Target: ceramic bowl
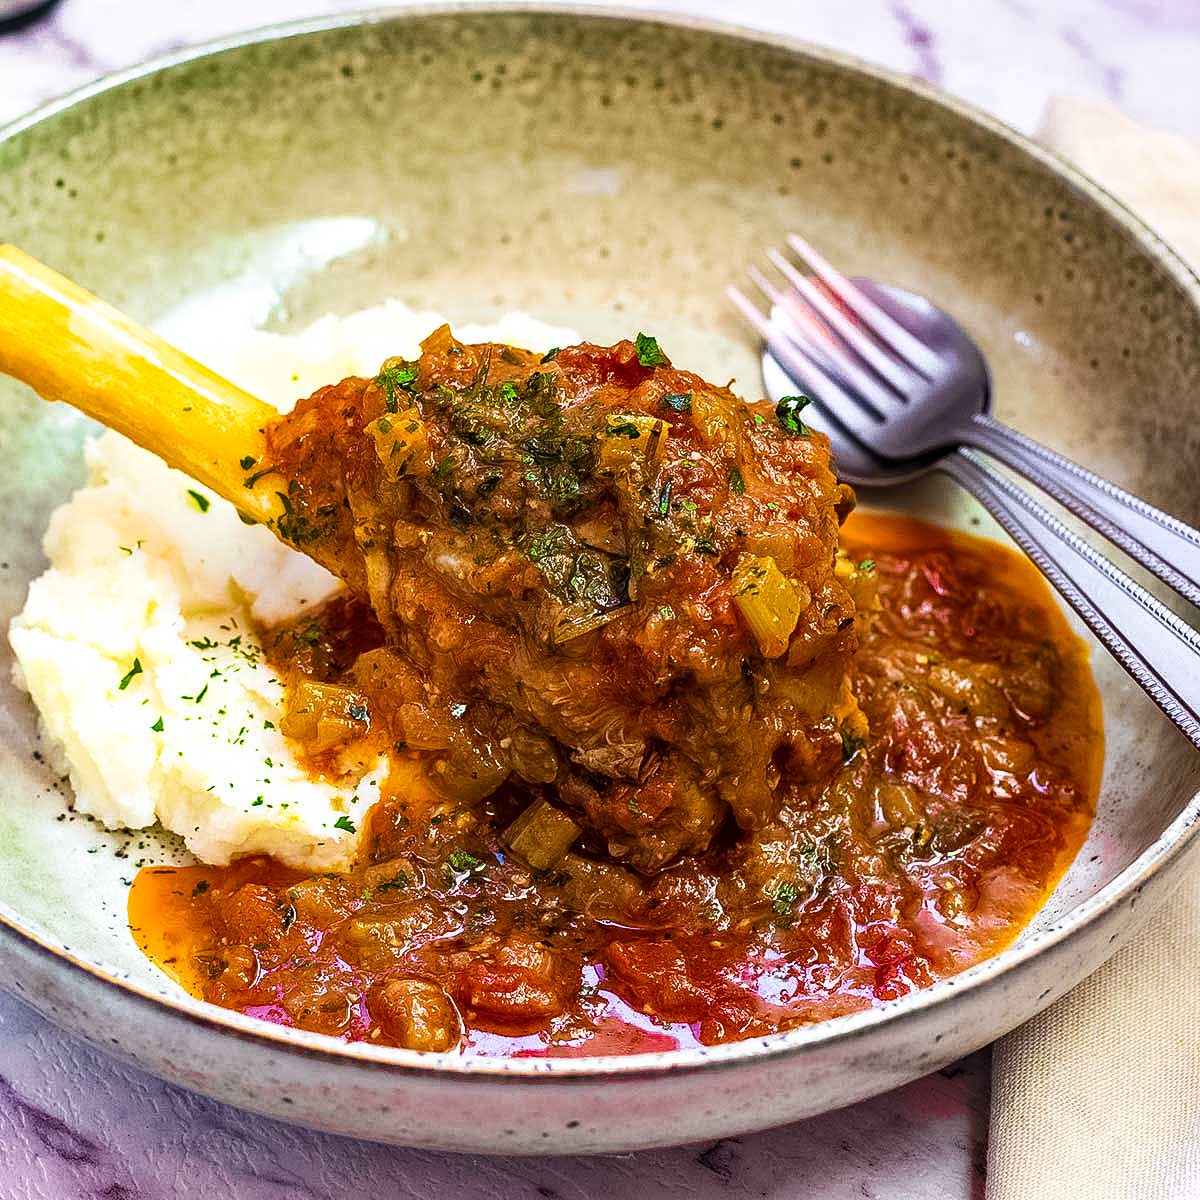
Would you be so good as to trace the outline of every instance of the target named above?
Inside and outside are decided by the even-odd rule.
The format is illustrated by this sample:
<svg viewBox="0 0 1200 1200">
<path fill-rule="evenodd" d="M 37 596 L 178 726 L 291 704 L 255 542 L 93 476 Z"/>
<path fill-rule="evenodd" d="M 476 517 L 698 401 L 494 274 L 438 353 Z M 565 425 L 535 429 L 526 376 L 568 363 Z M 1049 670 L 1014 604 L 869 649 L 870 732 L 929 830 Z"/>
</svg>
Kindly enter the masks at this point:
<svg viewBox="0 0 1200 1200">
<path fill-rule="evenodd" d="M 651 328 L 679 362 L 754 393 L 760 384 L 753 343 L 723 298 L 723 286 L 789 229 L 802 230 L 846 269 L 916 289 L 954 313 L 982 345 L 992 365 L 999 415 L 1194 523 L 1199 520 L 1200 285 L 1165 247 L 1094 185 L 999 124 L 904 80 L 798 44 L 707 25 L 555 10 L 421 10 L 281 28 L 179 56 L 103 82 L 9 127 L 0 138 L 0 226 L 5 236 L 146 321 L 189 301 L 241 306 L 247 321 L 287 327 L 396 296 L 466 319 L 519 307 L 604 340 Z M 1107 712 L 1107 758 L 1098 818 L 1083 851 L 1034 924 L 999 957 L 889 1006 L 772 1037 L 705 1049 L 617 1059 L 483 1060 L 346 1044 L 213 1009 L 182 994 L 143 959 L 126 930 L 126 887 L 138 865 L 176 853 L 160 837 L 108 834 L 67 811 L 69 796 L 39 754 L 34 713 L 0 668 L 0 980 L 53 1020 L 175 1082 L 250 1109 L 361 1137 L 457 1150 L 568 1153 L 647 1147 L 745 1131 L 814 1114 L 902 1083 L 989 1042 L 1043 1008 L 1104 960 L 1182 873 L 1199 806 L 1200 759 L 1099 649 L 1094 661 Z M 6 382 L 0 388 L 0 436 L 7 468 L 0 477 L 0 617 L 6 625 L 44 561 L 38 544 L 49 513 L 80 480 L 85 421 Z M 947 486 L 929 483 L 888 499 L 949 523 L 988 530 L 983 513 Z"/>
</svg>

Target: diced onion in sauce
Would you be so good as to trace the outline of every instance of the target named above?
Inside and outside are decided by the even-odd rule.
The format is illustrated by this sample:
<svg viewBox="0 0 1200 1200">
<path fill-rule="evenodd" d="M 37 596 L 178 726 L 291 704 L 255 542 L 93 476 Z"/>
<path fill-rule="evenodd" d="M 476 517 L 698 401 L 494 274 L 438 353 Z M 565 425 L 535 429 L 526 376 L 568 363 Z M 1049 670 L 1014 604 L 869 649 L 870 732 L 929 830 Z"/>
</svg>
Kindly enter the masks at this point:
<svg viewBox="0 0 1200 1200">
<path fill-rule="evenodd" d="M 600 440 L 599 465 L 601 470 L 611 472 L 627 468 L 640 458 L 653 471 L 665 456 L 667 439 L 671 426 L 660 418 L 635 413 L 630 414 L 610 414 L 606 419 L 604 437 Z"/>
<path fill-rule="evenodd" d="M 381 541 L 379 531 L 371 520 L 360 520 L 355 527 L 355 536 L 361 551 L 366 577 L 368 594 L 375 611 L 387 611 L 381 607 L 389 602 L 393 571 L 392 564 L 388 549 Z"/>
<path fill-rule="evenodd" d="M 460 1045 L 465 1031 L 460 1013 L 452 998 L 436 983 L 423 979 L 401 978 L 386 981 L 371 998 L 371 1008 L 381 1025 L 398 1044 L 407 1048 L 429 1052 L 444 1052 L 455 1049 Z"/>
<path fill-rule="evenodd" d="M 780 570 L 774 559 L 768 556 L 743 555 L 735 568 L 732 578 L 732 595 L 739 612 L 758 642 L 764 658 L 773 658 L 783 654 L 798 621 L 801 608 L 799 591 Z"/>
<path fill-rule="evenodd" d="M 506 830 L 504 838 L 511 851 L 530 866 L 539 870 L 549 869 L 561 861 L 581 832 L 580 826 L 567 815 L 544 800 L 539 799 L 522 812 Z"/>
<path fill-rule="evenodd" d="M 715 396 L 706 390 L 700 390 L 693 394 L 691 401 L 691 412 L 692 424 L 706 446 L 712 448 L 723 445 L 731 433 L 728 412 Z"/>
<path fill-rule="evenodd" d="M 417 409 L 409 408 L 402 412 L 385 414 L 366 425 L 366 431 L 374 442 L 376 454 L 388 478 L 394 481 L 407 477 L 428 474 L 431 464 L 426 427 Z"/>
<path fill-rule="evenodd" d="M 549 783 L 554 781 L 558 772 L 558 759 L 552 742 L 546 737 L 526 729 L 518 728 L 512 732 L 509 754 L 513 769 L 520 777 L 531 783 Z"/>
<path fill-rule="evenodd" d="M 370 723 L 368 703 L 365 697 L 352 689 L 339 685 L 303 679 L 289 689 L 285 714 L 279 723 L 282 734 L 301 742 L 308 753 L 321 753 L 367 733 Z"/>
</svg>

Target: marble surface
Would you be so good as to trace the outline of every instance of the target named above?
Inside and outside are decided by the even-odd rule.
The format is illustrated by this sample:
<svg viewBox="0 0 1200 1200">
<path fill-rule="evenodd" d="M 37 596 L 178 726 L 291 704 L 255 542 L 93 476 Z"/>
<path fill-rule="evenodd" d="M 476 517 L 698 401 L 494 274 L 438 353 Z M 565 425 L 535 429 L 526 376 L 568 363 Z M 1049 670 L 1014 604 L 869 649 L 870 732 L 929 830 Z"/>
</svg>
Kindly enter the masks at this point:
<svg viewBox="0 0 1200 1200">
<path fill-rule="evenodd" d="M 633 0 L 631 7 L 695 13 L 752 27 L 781 31 L 919 76 L 1027 131 L 1034 128 L 1047 95 L 1063 91 L 1110 99 L 1145 123 L 1200 137 L 1200 2 L 1196 0 L 852 0 Z M 240 30 L 293 18 L 375 7 L 370 0 L 207 0 L 203 3 L 162 0 L 66 0 L 49 19 L 14 35 L 0 35 L 0 121 L 102 74 L 161 53 Z"/>
<path fill-rule="evenodd" d="M 983 1196 L 989 1074 L 986 1052 L 876 1100 L 785 1129 L 676 1150 L 588 1159 L 500 1159 L 398 1150 L 306 1131 L 247 1115 L 164 1084 L 63 1034 L 0 992 L 0 1200 L 35 1200 L 236 1197 L 241 1200 L 294 1200 L 345 1196 L 559 1198 L 708 1198 L 958 1200 Z M 1194 0 L 859 0 L 642 0 L 638 7 L 697 13 L 803 37 L 924 78 L 1030 132 L 1049 94 L 1066 92 L 1109 99 L 1139 120 L 1200 138 L 1200 2 Z M 240 0 L 66 0 L 45 21 L 0 36 L 0 123 L 95 77 L 153 55 L 271 21 L 371 6 L 361 0 Z"/>
<path fill-rule="evenodd" d="M 344 1197 L 479 1200 L 726 1200 L 807 1198 L 905 1200 L 983 1196 L 983 1149 L 987 1123 L 987 1056 L 982 1053 L 889 1095 L 809 1122 L 760 1134 L 653 1153 L 590 1157 L 497 1158 L 401 1150 L 299 1129 L 254 1117 L 158 1082 L 56 1031 L 21 1004 L 0 1002 L 0 1196 L 5 1200 L 179 1200 L 340 1200 Z"/>
</svg>

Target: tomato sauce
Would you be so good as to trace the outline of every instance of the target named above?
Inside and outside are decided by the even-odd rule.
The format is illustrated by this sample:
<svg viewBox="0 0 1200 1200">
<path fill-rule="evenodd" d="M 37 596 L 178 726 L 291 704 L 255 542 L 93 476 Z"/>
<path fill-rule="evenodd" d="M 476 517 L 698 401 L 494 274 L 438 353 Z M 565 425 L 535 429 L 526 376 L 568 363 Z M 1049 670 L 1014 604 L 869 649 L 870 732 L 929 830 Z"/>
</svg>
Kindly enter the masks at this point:
<svg viewBox="0 0 1200 1200">
<path fill-rule="evenodd" d="M 851 670 L 852 686 L 870 730 L 863 738 L 843 735 L 842 762 L 826 779 L 783 780 L 779 813 L 754 829 L 727 824 L 704 851 L 643 875 L 610 860 L 587 837 L 551 868 L 533 869 L 510 852 L 503 833 L 531 796 L 511 781 L 484 798 L 456 804 L 431 798 L 410 764 L 399 763 L 371 816 L 359 864 L 345 874 L 312 876 L 257 857 L 223 867 L 143 868 L 130 894 L 132 934 L 146 954 L 194 996 L 259 1018 L 355 1040 L 488 1055 L 622 1054 L 720 1042 L 787 1029 L 893 1000 L 997 953 L 1028 923 L 1077 852 L 1093 818 L 1103 755 L 1100 704 L 1086 656 L 1033 564 L 998 544 L 896 515 L 858 513 L 842 529 L 842 545 L 860 571 L 877 576 L 879 604 Z"/>
</svg>

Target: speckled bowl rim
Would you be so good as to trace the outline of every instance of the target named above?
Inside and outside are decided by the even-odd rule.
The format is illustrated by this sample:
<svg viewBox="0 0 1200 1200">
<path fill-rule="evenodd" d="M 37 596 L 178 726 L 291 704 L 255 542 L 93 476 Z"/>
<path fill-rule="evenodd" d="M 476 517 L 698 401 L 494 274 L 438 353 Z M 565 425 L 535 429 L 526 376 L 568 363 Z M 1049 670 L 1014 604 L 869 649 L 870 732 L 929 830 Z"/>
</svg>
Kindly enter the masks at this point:
<svg viewBox="0 0 1200 1200">
<path fill-rule="evenodd" d="M 877 1007 L 781 1033 L 713 1046 L 632 1055 L 567 1058 L 494 1058 L 453 1053 L 429 1053 L 353 1042 L 262 1021 L 186 996 L 157 991 L 109 964 L 84 960 L 66 946 L 22 928 L 18 915 L 0 901 L 0 935 L 90 976 L 136 1003 L 169 1008 L 180 1018 L 221 1031 L 234 1038 L 271 1042 L 285 1051 L 318 1059 L 351 1060 L 358 1066 L 445 1078 L 518 1077 L 567 1082 L 589 1077 L 651 1077 L 776 1059 L 820 1047 L 851 1043 L 879 1026 L 949 1002 L 960 991 L 977 989 L 1079 931 L 1104 912 L 1138 895 L 1148 880 L 1194 843 L 1200 824 L 1200 795 L 1198 791 L 1154 843 L 1100 890 L 1051 925 L 961 973 Z M 656 23 L 773 47 L 899 88 L 947 110 L 1018 148 L 1106 212 L 1200 309 L 1200 279 L 1156 233 L 1104 189 L 1064 159 L 1003 122 L 919 80 L 799 39 L 702 17 L 592 4 L 498 3 L 425 3 L 278 23 L 174 51 L 101 78 L 37 108 L 0 128 L 0 142 L 106 91 L 172 67 L 244 46 L 363 25 L 386 24 L 415 18 L 506 14 Z"/>
</svg>

